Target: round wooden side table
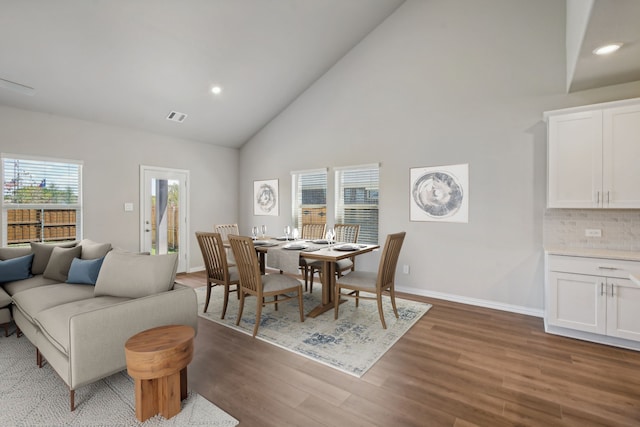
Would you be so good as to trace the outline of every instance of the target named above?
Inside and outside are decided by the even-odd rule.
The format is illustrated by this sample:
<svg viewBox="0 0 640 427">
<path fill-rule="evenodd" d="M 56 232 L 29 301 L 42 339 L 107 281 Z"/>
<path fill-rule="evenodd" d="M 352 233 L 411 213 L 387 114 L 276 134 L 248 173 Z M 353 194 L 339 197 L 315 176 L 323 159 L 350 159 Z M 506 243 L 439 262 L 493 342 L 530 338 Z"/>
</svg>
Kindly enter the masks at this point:
<svg viewBox="0 0 640 427">
<path fill-rule="evenodd" d="M 193 358 L 193 339 L 196 333 L 192 327 L 183 325 L 168 325 L 145 330 L 129 338 L 125 344 L 125 352 L 128 374 L 135 379 L 135 392 L 136 414 L 137 419 L 142 422 L 159 413 L 167 419 L 179 414 L 181 407 L 181 400 L 187 398 L 187 366 Z"/>
</svg>

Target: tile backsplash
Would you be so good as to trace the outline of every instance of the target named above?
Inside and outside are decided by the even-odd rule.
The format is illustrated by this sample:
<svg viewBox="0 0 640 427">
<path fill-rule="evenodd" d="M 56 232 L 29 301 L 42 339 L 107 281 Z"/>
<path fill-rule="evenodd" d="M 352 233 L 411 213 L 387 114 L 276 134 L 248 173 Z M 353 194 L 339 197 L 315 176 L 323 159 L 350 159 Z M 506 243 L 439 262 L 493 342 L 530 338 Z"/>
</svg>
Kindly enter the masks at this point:
<svg viewBox="0 0 640 427">
<path fill-rule="evenodd" d="M 547 209 L 544 216 L 543 227 L 544 232 L 543 241 L 545 247 L 558 247 L 640 251 L 640 210 L 599 210 L 577 209 Z M 585 237 L 585 229 L 602 229 L 602 237 Z"/>
</svg>

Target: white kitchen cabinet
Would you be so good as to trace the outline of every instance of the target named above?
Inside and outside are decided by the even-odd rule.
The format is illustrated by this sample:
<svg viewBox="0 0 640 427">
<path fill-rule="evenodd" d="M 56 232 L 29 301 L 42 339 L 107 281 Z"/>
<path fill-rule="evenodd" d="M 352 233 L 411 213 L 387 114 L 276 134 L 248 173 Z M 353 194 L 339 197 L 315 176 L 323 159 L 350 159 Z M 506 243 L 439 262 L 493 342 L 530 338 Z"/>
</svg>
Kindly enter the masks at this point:
<svg viewBox="0 0 640 427">
<path fill-rule="evenodd" d="M 557 255 L 547 255 L 545 297 L 545 328 L 547 332 L 619 346 L 640 349 L 640 287 L 629 280 L 629 271 L 640 271 L 640 262 L 608 259 Z"/>
<path fill-rule="evenodd" d="M 548 128 L 548 166 L 547 207 L 552 208 L 640 208 L 640 169 L 638 165 L 640 161 L 640 98 L 616 102 L 545 112 Z"/>
</svg>

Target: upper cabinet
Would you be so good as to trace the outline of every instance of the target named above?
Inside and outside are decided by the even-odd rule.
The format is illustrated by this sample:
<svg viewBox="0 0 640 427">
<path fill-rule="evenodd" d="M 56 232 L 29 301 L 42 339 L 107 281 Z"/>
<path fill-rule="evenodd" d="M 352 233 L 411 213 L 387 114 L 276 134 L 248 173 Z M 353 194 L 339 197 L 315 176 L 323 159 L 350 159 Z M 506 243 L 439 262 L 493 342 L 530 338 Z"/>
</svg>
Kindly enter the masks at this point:
<svg viewBox="0 0 640 427">
<path fill-rule="evenodd" d="M 640 208 L 640 98 L 622 101 L 547 112 L 544 115 L 548 125 L 548 167 L 547 208 Z"/>
</svg>

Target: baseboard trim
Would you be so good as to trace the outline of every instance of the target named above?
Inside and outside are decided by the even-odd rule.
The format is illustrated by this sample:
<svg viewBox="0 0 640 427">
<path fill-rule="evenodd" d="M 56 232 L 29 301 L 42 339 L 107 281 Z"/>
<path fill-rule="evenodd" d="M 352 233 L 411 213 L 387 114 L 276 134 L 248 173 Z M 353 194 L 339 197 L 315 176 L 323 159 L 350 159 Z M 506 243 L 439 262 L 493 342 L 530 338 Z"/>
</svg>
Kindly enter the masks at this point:
<svg viewBox="0 0 640 427">
<path fill-rule="evenodd" d="M 202 266 L 194 267 L 189 269 L 188 272 L 189 273 L 193 273 L 198 272 L 205 271 L 205 267 L 204 265 Z"/>
<path fill-rule="evenodd" d="M 396 287 L 396 291 L 410 294 L 439 299 L 454 302 L 504 311 L 536 317 L 543 318 L 544 316 L 544 309 L 534 309 L 526 307 L 501 303 L 493 301 L 467 297 L 451 294 L 412 288 Z"/>
</svg>

